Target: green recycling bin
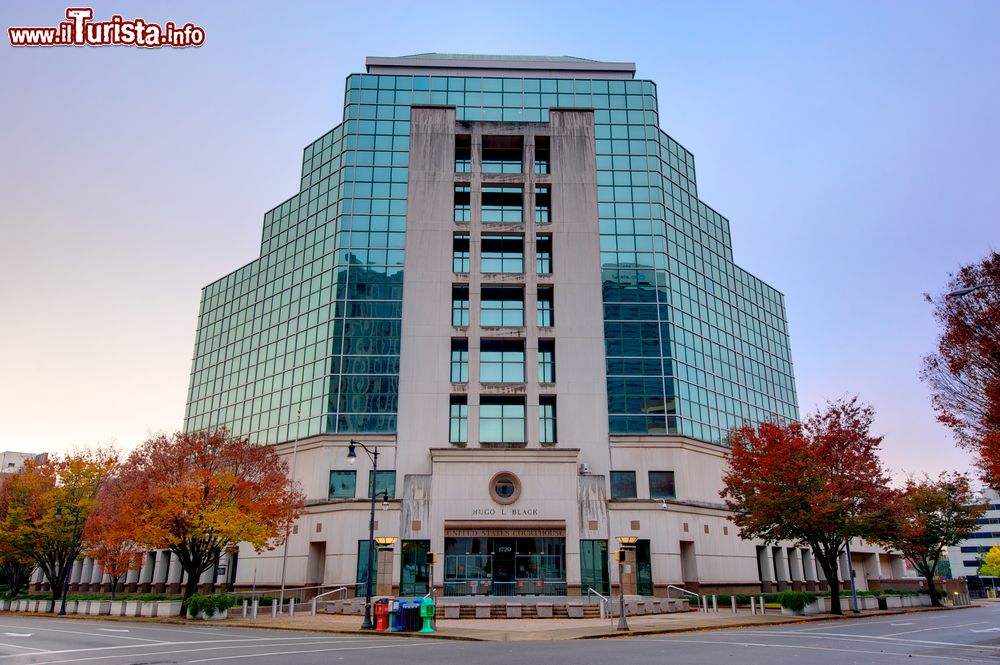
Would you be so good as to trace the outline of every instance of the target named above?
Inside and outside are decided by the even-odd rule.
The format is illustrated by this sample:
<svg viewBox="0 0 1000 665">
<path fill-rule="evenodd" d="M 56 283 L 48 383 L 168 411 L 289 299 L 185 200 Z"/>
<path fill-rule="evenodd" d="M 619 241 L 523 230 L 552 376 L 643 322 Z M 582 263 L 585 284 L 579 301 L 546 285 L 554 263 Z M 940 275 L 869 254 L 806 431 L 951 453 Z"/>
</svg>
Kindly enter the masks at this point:
<svg viewBox="0 0 1000 665">
<path fill-rule="evenodd" d="M 419 632 L 424 633 L 431 633 L 435 632 L 433 625 L 435 614 L 435 604 L 433 598 L 429 597 L 421 598 L 420 607 L 420 615 L 423 620 L 423 626 Z"/>
</svg>

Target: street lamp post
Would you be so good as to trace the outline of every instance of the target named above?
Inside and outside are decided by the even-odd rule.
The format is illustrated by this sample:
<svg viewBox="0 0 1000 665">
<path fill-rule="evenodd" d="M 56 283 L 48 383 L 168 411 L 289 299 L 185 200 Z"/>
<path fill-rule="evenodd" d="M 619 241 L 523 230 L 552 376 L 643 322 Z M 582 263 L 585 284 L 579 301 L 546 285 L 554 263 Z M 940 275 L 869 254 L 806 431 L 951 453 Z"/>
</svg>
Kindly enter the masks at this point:
<svg viewBox="0 0 1000 665">
<path fill-rule="evenodd" d="M 846 542 L 846 552 L 848 567 L 848 573 L 850 582 L 852 597 L 852 613 L 860 613 L 856 587 L 855 574 L 850 547 L 850 539 L 848 538 Z"/>
<path fill-rule="evenodd" d="M 378 459 L 379 453 L 377 448 L 370 449 L 361 442 L 350 440 L 347 455 L 348 462 L 354 464 L 357 458 L 356 447 L 360 446 L 368 455 L 372 462 L 370 513 L 369 529 L 368 562 L 366 574 L 364 616 L 361 630 L 374 630 L 371 613 L 372 583 L 372 570 L 374 566 L 374 550 L 375 546 L 374 531 L 375 500 L 376 494 L 375 488 L 377 477 Z"/>
<path fill-rule="evenodd" d="M 66 597 L 68 593 L 69 578 L 71 574 L 72 568 L 75 562 L 77 542 L 79 537 L 78 529 L 79 523 L 80 510 L 78 508 L 74 511 L 74 524 L 69 554 L 66 565 L 67 569 L 64 575 L 61 601 L 60 608 L 58 615 L 62 616 L 66 615 Z M 59 519 L 62 519 L 62 506 L 57 506 L 55 517 Z"/>
<path fill-rule="evenodd" d="M 951 292 L 945 295 L 945 298 L 952 298 L 965 296 L 978 290 L 988 288 L 1000 288 L 1000 283 L 988 283 L 984 284 L 960 289 Z"/>
<path fill-rule="evenodd" d="M 619 558 L 619 618 L 617 630 L 622 631 L 630 631 L 627 623 L 624 599 L 624 569 L 625 565 L 624 558 L 624 553 L 634 550 L 639 538 L 626 535 L 617 537 L 623 556 Z"/>
</svg>

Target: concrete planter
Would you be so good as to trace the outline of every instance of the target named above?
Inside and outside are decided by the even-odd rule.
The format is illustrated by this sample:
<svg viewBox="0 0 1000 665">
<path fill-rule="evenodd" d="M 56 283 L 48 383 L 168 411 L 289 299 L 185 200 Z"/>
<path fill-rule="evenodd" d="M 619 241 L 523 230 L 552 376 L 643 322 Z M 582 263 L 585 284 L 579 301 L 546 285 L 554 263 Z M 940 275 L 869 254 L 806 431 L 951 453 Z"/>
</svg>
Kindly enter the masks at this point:
<svg viewBox="0 0 1000 665">
<path fill-rule="evenodd" d="M 124 616 L 125 602 L 123 601 L 111 601 L 110 606 L 110 616 Z"/>
<path fill-rule="evenodd" d="M 929 594 L 923 594 L 923 593 L 918 596 L 920 606 L 928 607 L 932 605 L 931 598 Z"/>
<path fill-rule="evenodd" d="M 205 612 L 199 612 L 197 616 L 191 617 L 200 620 L 223 620 L 228 618 L 228 609 L 224 610 L 218 611 L 212 614 L 208 614 Z"/>
<path fill-rule="evenodd" d="M 812 615 L 819 614 L 821 611 L 819 601 L 822 599 L 818 599 L 806 604 L 803 611 L 804 615 Z"/>
<path fill-rule="evenodd" d="M 152 602 L 145 602 L 141 603 L 140 612 L 142 617 L 156 617 L 159 603 L 154 601 Z"/>
<path fill-rule="evenodd" d="M 0 599 L 0 611 L 9 611 L 11 606 L 12 601 L 9 599 Z"/>
<path fill-rule="evenodd" d="M 180 616 L 182 611 L 182 600 L 171 600 L 169 601 L 158 601 L 149 604 L 156 606 L 155 614 L 149 616 L 165 617 Z M 145 611 L 145 602 L 143 605 L 143 616 L 146 616 Z"/>
<path fill-rule="evenodd" d="M 131 617 L 141 616 L 141 609 L 143 605 L 143 601 L 125 601 L 124 614 L 126 616 L 133 616 Z"/>
<path fill-rule="evenodd" d="M 859 596 L 858 600 L 859 602 L 860 609 L 865 610 L 878 610 L 878 601 L 877 597 L 871 596 Z"/>
<path fill-rule="evenodd" d="M 796 610 L 788 608 L 781 606 L 781 615 L 786 616 L 803 616 L 805 613 L 804 609 L 800 610 Z"/>
<path fill-rule="evenodd" d="M 79 601 L 73 600 L 67 600 L 65 606 L 67 614 L 73 614 L 77 613 Z"/>
<path fill-rule="evenodd" d="M 902 607 L 902 597 L 889 595 L 884 597 L 887 609 L 894 609 Z"/>
<path fill-rule="evenodd" d="M 95 600 L 97 601 L 90 601 L 88 614 L 94 616 L 105 615 L 109 615 L 111 611 L 111 601 Z"/>
<path fill-rule="evenodd" d="M 26 612 L 37 612 L 38 605 L 39 601 L 37 600 L 28 600 L 27 605 Z"/>
<path fill-rule="evenodd" d="M 38 601 L 38 604 L 35 611 L 39 612 L 50 613 L 52 610 L 54 601 L 50 600 L 45 600 L 41 601 Z"/>
<path fill-rule="evenodd" d="M 84 615 L 89 614 L 89 605 L 91 601 L 87 600 L 78 601 L 76 613 Z"/>
</svg>

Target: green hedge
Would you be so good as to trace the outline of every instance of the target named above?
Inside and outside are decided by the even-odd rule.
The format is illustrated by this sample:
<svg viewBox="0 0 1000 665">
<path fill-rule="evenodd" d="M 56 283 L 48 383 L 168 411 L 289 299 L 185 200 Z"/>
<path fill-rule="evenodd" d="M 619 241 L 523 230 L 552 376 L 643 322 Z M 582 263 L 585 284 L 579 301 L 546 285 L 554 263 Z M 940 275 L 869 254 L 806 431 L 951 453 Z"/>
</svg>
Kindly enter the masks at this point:
<svg viewBox="0 0 1000 665">
<path fill-rule="evenodd" d="M 202 612 L 210 616 L 218 612 L 227 610 L 236 604 L 235 599 L 231 596 L 224 594 L 200 595 L 196 594 L 185 600 L 183 606 L 186 614 L 193 617 L 198 615 Z"/>
</svg>

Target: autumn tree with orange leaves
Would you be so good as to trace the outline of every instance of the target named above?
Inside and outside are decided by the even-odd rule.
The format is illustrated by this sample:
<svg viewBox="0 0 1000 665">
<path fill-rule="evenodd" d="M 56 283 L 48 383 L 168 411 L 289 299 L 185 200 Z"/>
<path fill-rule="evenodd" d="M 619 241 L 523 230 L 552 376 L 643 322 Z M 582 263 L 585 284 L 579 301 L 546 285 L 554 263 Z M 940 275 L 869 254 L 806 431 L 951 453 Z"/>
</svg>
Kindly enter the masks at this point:
<svg viewBox="0 0 1000 665">
<path fill-rule="evenodd" d="M 986 504 L 975 496 L 966 477 L 957 473 L 945 473 L 936 478 L 910 479 L 895 498 L 895 510 L 882 541 L 890 547 L 900 550 L 927 582 L 933 606 L 941 606 L 934 582 L 935 570 L 946 548 L 967 539 L 978 527 L 977 519 L 985 512 Z"/>
<path fill-rule="evenodd" d="M 787 541 L 810 547 L 830 587 L 832 613 L 840 614 L 838 560 L 848 540 L 858 537 L 877 541 L 892 513 L 891 491 L 886 487 L 888 479 L 877 454 L 881 438 L 870 433 L 875 411 L 855 398 L 829 402 L 825 409 L 810 416 L 803 422 L 746 424 L 731 431 L 729 464 L 721 494 L 743 539 L 759 539 L 768 544 Z"/>
<path fill-rule="evenodd" d="M 29 560 L 40 569 L 50 586 L 53 600 L 59 600 L 72 563 L 81 552 L 73 538 L 75 521 L 82 531 L 95 505 L 96 497 L 117 462 L 117 453 L 111 448 L 98 448 L 54 457 L 40 462 L 29 459 L 20 471 L 6 480 L 2 495 L 3 505 L 0 509 L 0 541 L 4 550 L 16 552 L 23 560 Z"/>
<path fill-rule="evenodd" d="M 938 420 L 950 428 L 960 446 L 974 452 L 978 458 L 980 479 L 996 491 L 1000 491 L 1000 253 L 993 251 L 983 261 L 963 267 L 949 278 L 944 293 L 980 286 L 993 285 L 958 297 L 925 298 L 934 305 L 934 316 L 941 328 L 936 352 L 926 355 L 921 376 L 932 390 L 932 403 Z"/>
<path fill-rule="evenodd" d="M 231 436 L 225 429 L 213 432 L 180 433 L 153 437 L 132 452 L 120 470 L 119 489 L 122 503 L 131 506 L 134 513 L 134 539 L 151 549 L 166 549 L 174 553 L 187 576 L 185 598 L 195 594 L 201 573 L 214 567 L 223 552 L 235 550 L 241 542 L 247 542 L 258 552 L 281 545 L 291 524 L 301 512 L 304 497 L 289 477 L 287 465 L 270 446 L 253 445 L 248 439 Z"/>
<path fill-rule="evenodd" d="M 97 496 L 94 509 L 90 514 L 84 531 L 85 551 L 88 556 L 101 562 L 104 574 L 109 576 L 111 583 L 111 601 L 114 599 L 123 577 L 130 571 L 141 569 L 144 555 L 148 548 L 137 541 L 135 536 L 137 520 L 136 507 L 129 501 L 118 476 L 107 479 Z"/>
</svg>

